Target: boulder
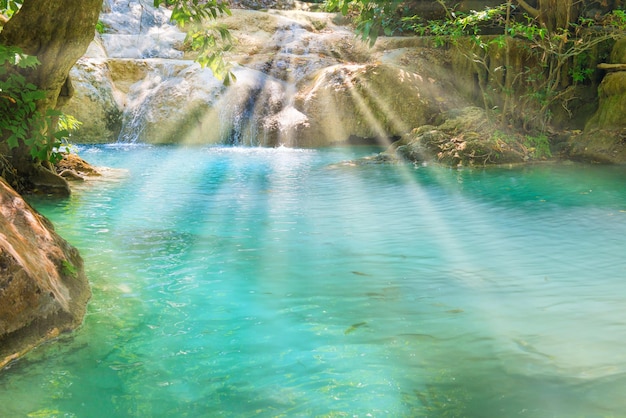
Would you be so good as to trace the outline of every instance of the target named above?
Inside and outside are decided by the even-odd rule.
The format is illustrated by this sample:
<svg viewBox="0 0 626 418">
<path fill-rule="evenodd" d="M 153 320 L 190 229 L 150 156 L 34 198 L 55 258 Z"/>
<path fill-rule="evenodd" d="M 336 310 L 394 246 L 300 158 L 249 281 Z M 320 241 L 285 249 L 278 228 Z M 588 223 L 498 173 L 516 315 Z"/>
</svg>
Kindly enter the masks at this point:
<svg viewBox="0 0 626 418">
<path fill-rule="evenodd" d="M 416 128 L 413 132 L 394 144 L 384 153 L 388 159 L 397 159 L 417 163 L 434 161 L 450 166 L 480 166 L 496 164 L 506 164 L 521 163 L 538 156 L 532 148 L 529 140 L 511 133 L 505 133 L 504 127 L 490 120 L 483 109 L 475 107 L 468 107 L 447 112 L 443 115 L 446 119 L 443 123 L 437 126 L 430 126 L 426 125 Z"/>
<path fill-rule="evenodd" d="M 0 181 L 0 368 L 39 344 L 64 332 L 72 330 L 81 324 L 86 310 L 86 306 L 91 294 L 89 285 L 83 269 L 83 262 L 77 250 L 57 235 L 49 221 L 34 210 L 2 179 Z"/>
<path fill-rule="evenodd" d="M 610 56 L 610 62 L 616 64 L 626 64 L 626 38 L 620 38 L 615 44 L 612 49 Z"/>
<path fill-rule="evenodd" d="M 599 103 L 597 111 L 585 126 L 585 130 L 622 128 L 626 127 L 626 71 L 619 71 L 606 74 L 598 88 L 598 95 Z"/>
<path fill-rule="evenodd" d="M 568 141 L 567 145 L 566 154 L 570 159 L 586 162 L 608 164 L 626 164 L 626 127 L 621 128 L 605 129 L 600 128 L 588 129 L 571 137 Z"/>
<path fill-rule="evenodd" d="M 626 92 L 626 71 L 618 71 L 614 72 L 607 72 L 598 88 L 598 97 L 599 101 L 597 110 L 585 127 L 585 131 L 591 131 L 599 129 L 608 130 L 626 128 Z M 626 64 L 626 39 L 620 39 L 614 44 L 610 57 L 610 64 Z"/>
<path fill-rule="evenodd" d="M 299 92 L 295 106 L 308 117 L 309 126 L 301 132 L 297 139 L 296 146 L 320 146 L 335 142 L 344 142 L 351 137 L 370 138 L 388 138 L 402 135 L 419 126 L 430 123 L 441 111 L 441 105 L 444 101 L 443 94 L 432 79 L 393 65 L 375 63 L 371 64 L 348 64 L 338 65 L 321 70 L 311 82 Z"/>
</svg>

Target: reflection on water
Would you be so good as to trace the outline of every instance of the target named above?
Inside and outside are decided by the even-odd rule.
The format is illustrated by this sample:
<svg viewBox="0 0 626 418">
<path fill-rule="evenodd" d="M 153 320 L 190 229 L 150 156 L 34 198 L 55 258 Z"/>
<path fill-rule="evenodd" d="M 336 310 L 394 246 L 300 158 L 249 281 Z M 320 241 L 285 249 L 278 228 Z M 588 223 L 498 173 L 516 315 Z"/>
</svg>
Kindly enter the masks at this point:
<svg viewBox="0 0 626 418">
<path fill-rule="evenodd" d="M 35 201 L 35 205 L 55 222 L 59 232 L 82 251 L 95 293 L 84 325 L 76 334 L 38 349 L 0 374 L 0 416 L 124 417 L 129 416 L 275 416 L 592 417 L 619 416 L 626 408 L 626 353 L 622 348 L 626 337 L 626 192 L 623 186 L 625 168 L 555 165 L 508 169 L 451 170 L 437 167 L 389 166 L 340 167 L 331 164 L 370 151 L 363 149 L 289 150 L 285 149 L 108 146 L 83 148 L 82 155 L 93 163 L 129 170 L 94 187 L 81 186 L 70 199 L 60 202 Z"/>
</svg>

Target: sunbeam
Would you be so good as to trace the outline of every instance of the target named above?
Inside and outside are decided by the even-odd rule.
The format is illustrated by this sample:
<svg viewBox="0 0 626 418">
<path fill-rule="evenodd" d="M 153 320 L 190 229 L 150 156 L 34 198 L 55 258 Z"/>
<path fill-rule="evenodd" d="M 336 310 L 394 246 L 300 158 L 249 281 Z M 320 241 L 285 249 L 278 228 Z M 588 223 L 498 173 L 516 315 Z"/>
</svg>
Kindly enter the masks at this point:
<svg viewBox="0 0 626 418">
<path fill-rule="evenodd" d="M 0 416 L 65 417 L 373 416 L 377 417 L 608 416 L 626 409 L 625 293 L 626 199 L 623 184 L 626 168 L 556 164 L 482 168 L 370 158 L 413 129 L 434 123 L 457 97 L 445 87 L 443 70 L 398 39 L 385 39 L 393 53 L 365 49 L 331 14 L 293 11 L 235 11 L 221 22 L 245 37 L 226 56 L 240 63 L 232 68 L 238 81 L 226 87 L 209 70 L 191 62 L 187 46 L 167 28 L 128 35 L 118 21 L 130 14 L 134 27 L 159 18 L 144 0 L 107 0 L 111 12 L 103 20 L 116 29 L 103 38 L 111 50 L 135 57 L 102 58 L 102 73 L 106 64 L 123 119 L 119 143 L 76 146 L 94 166 L 109 167 L 98 180 L 89 179 L 73 188 L 73 196 L 62 201 L 33 196 L 30 203 L 53 222 L 57 231 L 80 251 L 94 294 L 83 326 L 71 335 L 38 349 L 0 373 Z M 175 58 L 151 57 L 157 32 L 168 40 L 166 52 L 185 54 Z M 129 52 L 129 36 L 135 36 L 137 49 Z M 438 81 L 428 77 L 439 71 Z"/>
</svg>

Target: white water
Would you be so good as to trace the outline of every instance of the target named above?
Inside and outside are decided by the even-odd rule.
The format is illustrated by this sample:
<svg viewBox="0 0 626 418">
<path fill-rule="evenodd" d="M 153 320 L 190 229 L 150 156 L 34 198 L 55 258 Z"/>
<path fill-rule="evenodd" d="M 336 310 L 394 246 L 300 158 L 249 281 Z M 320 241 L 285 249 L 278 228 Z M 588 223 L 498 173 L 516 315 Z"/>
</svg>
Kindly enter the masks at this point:
<svg viewBox="0 0 626 418">
<path fill-rule="evenodd" d="M 176 26 L 170 23 L 171 11 L 163 8 L 154 9 L 152 0 L 107 0 L 104 5 L 105 11 L 99 18 L 106 28 L 106 32 L 102 36 L 103 41 L 108 57 L 113 58 L 133 58 L 137 59 L 150 58 L 179 59 L 183 57 L 182 46 L 185 36 Z"/>
<path fill-rule="evenodd" d="M 123 109 L 123 121 L 119 141 L 127 143 L 142 142 L 171 142 L 173 137 L 179 142 L 186 143 L 200 137 L 206 142 L 239 145 L 277 145 L 293 138 L 293 132 L 300 126 L 306 125 L 307 117 L 295 109 L 293 102 L 295 77 L 288 81 L 280 80 L 256 70 L 240 66 L 233 68 L 237 81 L 231 88 L 225 88 L 209 69 L 201 68 L 191 60 L 182 59 L 184 34 L 169 22 L 170 12 L 162 8 L 154 9 L 148 1 L 109 0 L 101 17 L 108 30 L 101 37 L 106 59 L 118 62 L 117 67 L 122 69 L 113 74 L 113 83 L 124 83 L 130 85 L 116 90 L 118 101 Z M 293 24 L 277 33 L 282 56 L 286 56 L 299 43 L 309 44 L 307 38 L 297 39 L 305 30 L 301 28 L 296 32 L 297 24 Z M 179 138 L 180 129 L 188 131 L 188 138 Z M 279 67 L 290 63 L 279 60 L 272 64 Z M 290 39 L 283 39 L 283 34 L 289 33 Z"/>
</svg>

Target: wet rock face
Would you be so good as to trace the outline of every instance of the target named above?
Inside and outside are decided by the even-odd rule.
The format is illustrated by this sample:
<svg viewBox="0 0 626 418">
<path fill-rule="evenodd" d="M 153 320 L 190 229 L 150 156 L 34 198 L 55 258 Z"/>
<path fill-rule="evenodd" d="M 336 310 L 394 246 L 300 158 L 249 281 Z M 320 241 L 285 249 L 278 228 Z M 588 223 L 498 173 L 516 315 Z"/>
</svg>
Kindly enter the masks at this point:
<svg viewBox="0 0 626 418">
<path fill-rule="evenodd" d="M 82 123 L 78 136 L 82 142 L 95 143 L 105 143 L 117 141 L 121 126 L 121 110 L 114 96 L 114 89 L 108 74 L 108 68 L 105 62 L 80 60 L 70 73 L 70 78 L 75 92 L 73 96 L 63 108 L 64 112 L 73 116 Z"/>
<path fill-rule="evenodd" d="M 83 269 L 83 263 L 78 251 L 57 235 L 48 221 L 32 209 L 16 192 L 0 178 L 0 368 L 35 346 L 66 331 L 72 330 L 81 324 L 90 295 L 90 288 Z"/>
</svg>

